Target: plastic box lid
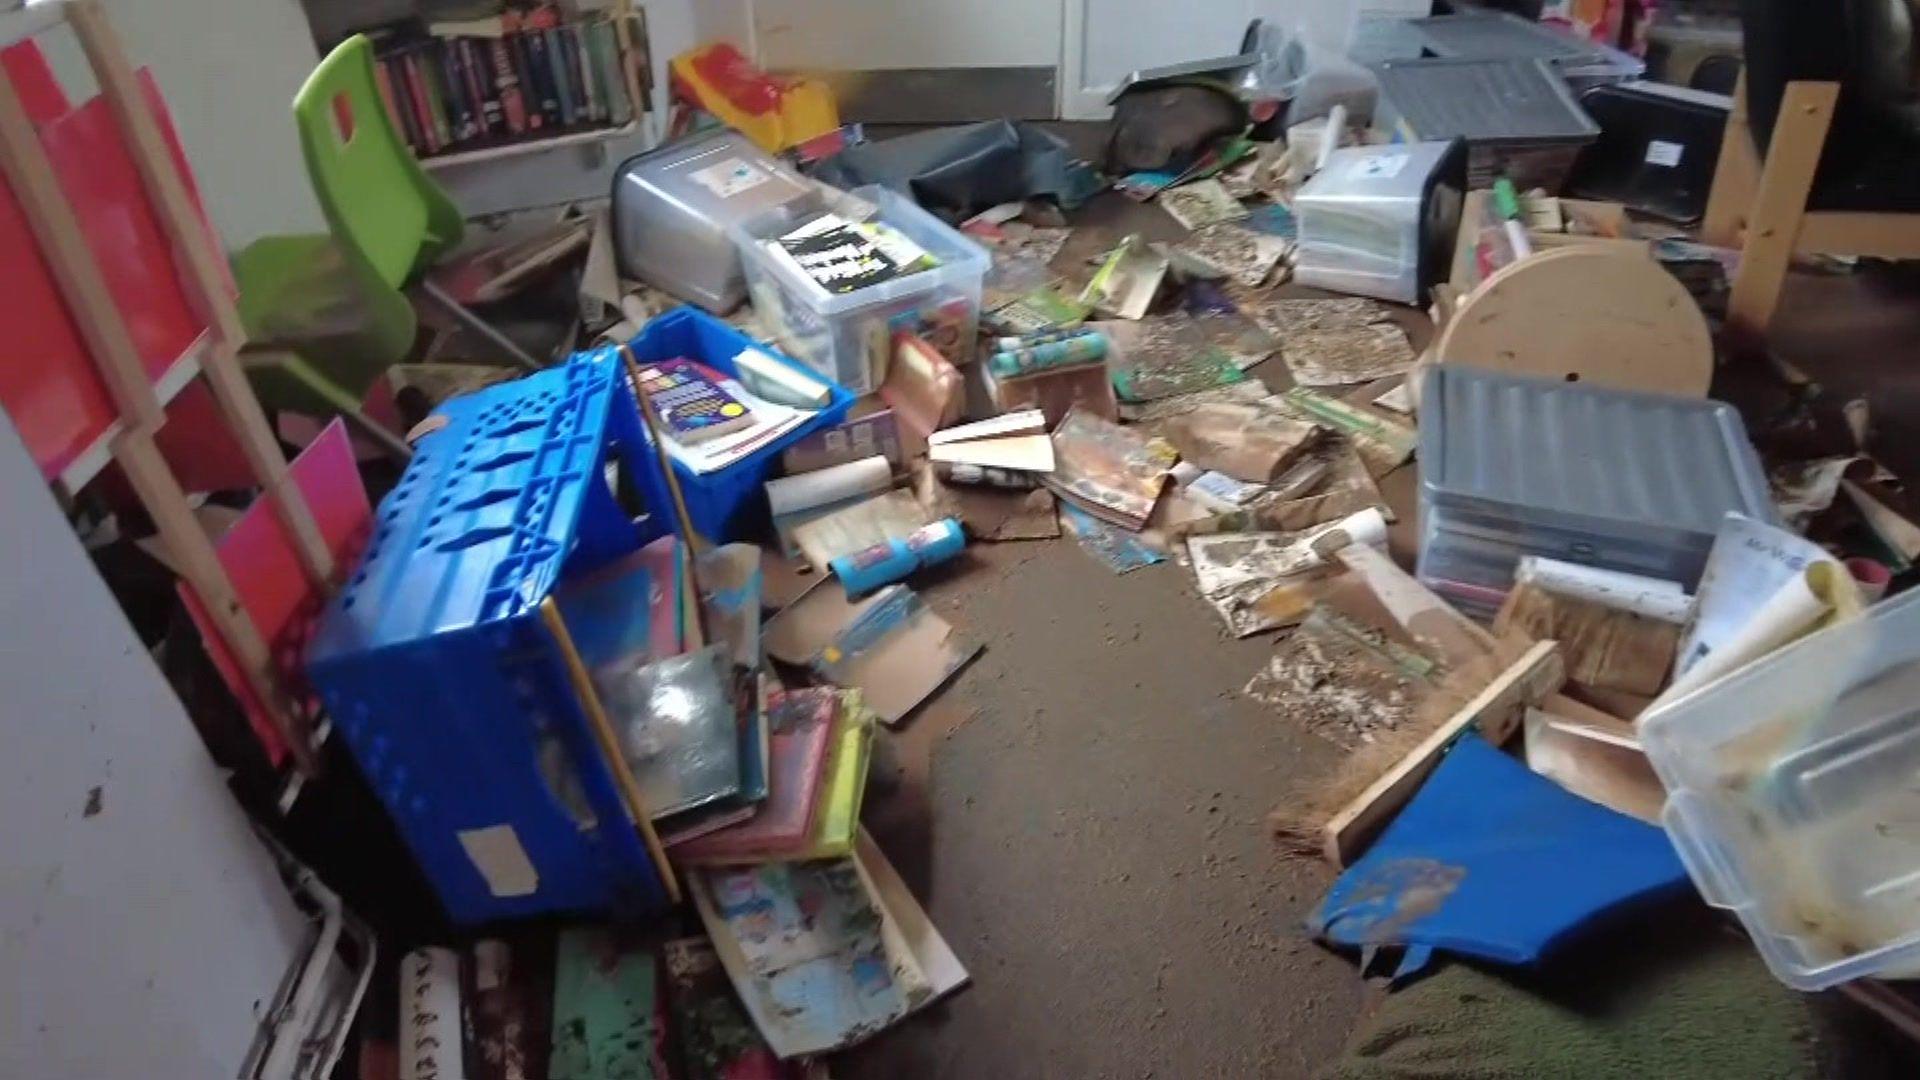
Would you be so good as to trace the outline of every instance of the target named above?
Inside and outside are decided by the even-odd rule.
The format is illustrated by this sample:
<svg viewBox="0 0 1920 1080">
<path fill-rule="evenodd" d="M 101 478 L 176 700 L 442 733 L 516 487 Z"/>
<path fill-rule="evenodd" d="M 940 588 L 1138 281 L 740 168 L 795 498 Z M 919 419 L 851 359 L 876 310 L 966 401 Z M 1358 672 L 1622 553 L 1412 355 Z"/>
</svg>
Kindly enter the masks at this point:
<svg viewBox="0 0 1920 1080">
<path fill-rule="evenodd" d="M 1535 58 L 1549 61 L 1576 88 L 1635 78 L 1645 74 L 1645 62 L 1629 53 L 1570 34 L 1560 28 L 1499 11 L 1463 11 L 1452 14 L 1407 20 L 1408 29 L 1435 55 L 1447 58 Z"/>
<path fill-rule="evenodd" d="M 811 197 L 742 220 L 731 232 L 742 257 L 776 279 L 796 296 L 804 297 L 812 310 L 827 319 L 925 293 L 952 281 L 984 280 L 992 258 L 981 246 L 900 193 L 878 185 L 867 185 L 836 197 L 829 189 L 819 189 Z M 875 209 L 871 217 L 896 228 L 941 261 L 939 265 L 847 293 L 834 294 L 785 261 L 771 258 L 759 244 L 830 211 L 858 217 L 866 205 Z"/>
<path fill-rule="evenodd" d="M 1730 510 L 1770 524 L 1778 521 L 1763 471 L 1733 406 L 1709 400 L 1610 389 L 1502 374 L 1453 363 L 1430 369 L 1421 399 L 1419 456 L 1423 513 L 1455 515 L 1461 523 L 1551 529 L 1659 547 L 1697 551 L 1702 563 L 1724 515 Z"/>
<path fill-rule="evenodd" d="M 1467 59 L 1425 58 L 1384 61 L 1377 70 L 1382 98 L 1393 107 L 1383 111 L 1382 126 L 1397 130 L 1406 138 L 1427 140 L 1464 137 L 1474 144 L 1510 145 L 1543 142 L 1589 142 L 1598 136 L 1600 128 L 1579 105 L 1566 84 L 1546 61 L 1531 59 Z"/>
<path fill-rule="evenodd" d="M 1662 820 L 1705 901 L 1736 913 L 1776 978 L 1807 992 L 1865 976 L 1905 977 L 1920 974 L 1920 828 L 1920 814 L 1920 591 L 1869 607 L 1862 617 L 1830 627 L 1643 716 L 1638 727 L 1647 754 L 1668 795 Z"/>
</svg>

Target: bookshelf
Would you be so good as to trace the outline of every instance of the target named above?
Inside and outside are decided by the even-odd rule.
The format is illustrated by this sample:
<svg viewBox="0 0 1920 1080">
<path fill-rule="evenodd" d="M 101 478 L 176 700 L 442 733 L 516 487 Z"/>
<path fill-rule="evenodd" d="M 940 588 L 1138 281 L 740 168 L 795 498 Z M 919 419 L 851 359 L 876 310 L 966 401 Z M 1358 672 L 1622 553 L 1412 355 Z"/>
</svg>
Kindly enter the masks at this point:
<svg viewBox="0 0 1920 1080">
<path fill-rule="evenodd" d="M 392 122 L 426 169 L 438 170 L 619 139 L 644 130 L 654 102 L 646 14 L 631 0 L 591 5 L 575 0 L 505 0 L 494 13 L 467 19 L 435 19 L 418 0 L 376 0 L 344 20 L 309 10 L 318 45 L 324 50 L 351 33 L 365 33 L 375 41 L 380 91 Z"/>
</svg>

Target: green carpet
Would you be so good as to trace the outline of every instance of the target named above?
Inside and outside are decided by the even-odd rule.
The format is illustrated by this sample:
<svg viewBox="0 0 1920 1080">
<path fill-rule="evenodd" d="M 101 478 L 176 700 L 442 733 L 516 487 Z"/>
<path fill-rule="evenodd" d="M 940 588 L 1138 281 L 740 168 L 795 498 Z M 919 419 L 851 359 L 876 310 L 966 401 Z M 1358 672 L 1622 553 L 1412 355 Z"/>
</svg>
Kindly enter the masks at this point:
<svg viewBox="0 0 1920 1080">
<path fill-rule="evenodd" d="M 1775 982 L 1746 941 L 1708 916 L 1696 916 L 1683 908 L 1673 919 L 1643 914 L 1641 925 L 1619 927 L 1583 951 L 1563 956 L 1544 972 L 1513 973 L 1437 959 L 1437 970 L 1388 995 L 1376 1014 L 1364 1022 L 1340 1059 L 1320 1074 L 1321 1080 L 1377 1080 L 1442 1077 L 1464 1080 L 1534 1080 L 1556 1076 L 1591 1080 L 1798 1080 L 1833 1075 L 1834 1040 L 1823 1040 L 1808 999 Z M 1650 938 L 1649 929 L 1665 924 L 1669 931 Z"/>
</svg>

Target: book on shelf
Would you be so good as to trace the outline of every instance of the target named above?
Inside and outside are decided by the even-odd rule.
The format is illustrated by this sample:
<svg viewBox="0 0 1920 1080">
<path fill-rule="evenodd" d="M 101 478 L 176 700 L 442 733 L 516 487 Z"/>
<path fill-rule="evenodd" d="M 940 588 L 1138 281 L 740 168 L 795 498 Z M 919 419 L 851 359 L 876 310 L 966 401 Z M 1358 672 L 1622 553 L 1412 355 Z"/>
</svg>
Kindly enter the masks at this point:
<svg viewBox="0 0 1920 1080">
<path fill-rule="evenodd" d="M 376 73 L 384 106 L 397 133 L 422 158 L 540 140 L 564 133 L 625 126 L 646 111 L 630 100 L 624 54 L 613 20 L 623 16 L 598 14 L 569 21 L 549 4 L 479 19 L 428 22 L 408 20 L 372 31 L 378 43 Z M 644 35 L 644 21 L 634 18 L 634 29 Z"/>
</svg>

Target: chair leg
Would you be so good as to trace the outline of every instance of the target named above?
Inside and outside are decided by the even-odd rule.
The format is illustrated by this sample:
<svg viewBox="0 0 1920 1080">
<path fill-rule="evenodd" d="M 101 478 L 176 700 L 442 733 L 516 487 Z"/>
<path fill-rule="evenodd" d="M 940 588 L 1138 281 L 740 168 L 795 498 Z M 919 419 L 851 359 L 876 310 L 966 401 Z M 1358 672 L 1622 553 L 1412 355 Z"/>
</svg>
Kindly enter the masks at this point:
<svg viewBox="0 0 1920 1080">
<path fill-rule="evenodd" d="M 485 338 L 507 353 L 528 370 L 539 370 L 546 366 L 497 329 L 492 326 L 430 280 L 422 279 L 420 285 L 423 293 L 439 305 L 464 326 Z"/>
<path fill-rule="evenodd" d="M 1746 212 L 1751 207 L 1758 184 L 1761 165 L 1749 123 L 1745 91 L 1745 72 L 1739 76 L 1733 96 L 1733 105 L 1724 128 L 1721 146 L 1700 232 L 1702 242 L 1724 247 L 1738 247 Z"/>
<path fill-rule="evenodd" d="M 1742 344 L 1761 345 L 1776 309 L 1805 212 L 1806 203 L 1832 117 L 1838 89 L 1835 83 L 1793 82 L 1787 87 L 1748 219 L 1740 267 L 1732 287 L 1728 308 L 1728 329 Z"/>
</svg>

